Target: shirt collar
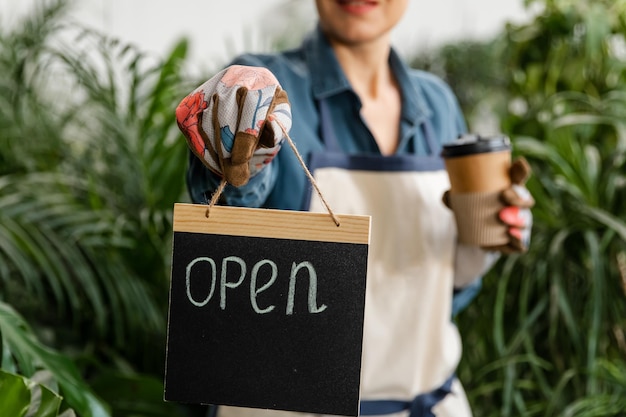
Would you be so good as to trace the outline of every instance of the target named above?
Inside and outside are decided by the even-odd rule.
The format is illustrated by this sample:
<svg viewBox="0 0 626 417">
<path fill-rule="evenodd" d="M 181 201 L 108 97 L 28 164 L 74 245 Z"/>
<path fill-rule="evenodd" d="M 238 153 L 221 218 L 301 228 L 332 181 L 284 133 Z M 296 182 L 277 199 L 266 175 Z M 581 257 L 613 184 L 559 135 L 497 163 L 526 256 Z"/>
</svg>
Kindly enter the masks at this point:
<svg viewBox="0 0 626 417">
<path fill-rule="evenodd" d="M 304 46 L 307 62 L 311 71 L 311 75 L 313 94 L 316 99 L 323 99 L 341 92 L 351 90 L 350 84 L 342 70 L 331 46 L 318 25 L 315 30 L 311 32 L 304 42 Z"/>
<path fill-rule="evenodd" d="M 304 48 L 308 65 L 311 71 L 312 86 L 313 94 L 316 99 L 324 99 L 345 91 L 351 91 L 352 89 L 329 43 L 318 25 L 315 30 L 311 32 L 304 42 Z M 427 105 L 420 88 L 412 82 L 410 74 L 411 69 L 399 56 L 392 47 L 390 54 L 389 63 L 403 93 L 402 117 L 410 122 L 418 123 L 431 114 L 430 110 Z"/>
</svg>

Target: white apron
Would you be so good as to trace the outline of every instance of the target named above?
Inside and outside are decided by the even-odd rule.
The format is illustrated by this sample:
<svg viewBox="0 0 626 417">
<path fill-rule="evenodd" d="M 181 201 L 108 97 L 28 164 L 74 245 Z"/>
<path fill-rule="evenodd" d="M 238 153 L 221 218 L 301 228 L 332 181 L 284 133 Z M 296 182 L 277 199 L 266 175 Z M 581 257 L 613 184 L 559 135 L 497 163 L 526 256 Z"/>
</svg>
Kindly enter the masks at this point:
<svg viewBox="0 0 626 417">
<path fill-rule="evenodd" d="M 386 157 L 371 155 L 347 155 L 340 150 L 331 125 L 327 105 L 320 101 L 322 134 L 327 151 L 310 155 L 309 167 L 324 197 L 335 213 L 372 215 L 372 227 L 368 263 L 361 384 L 361 415 L 408 415 L 412 417 L 441 416 L 467 417 L 472 415 L 462 388 L 453 376 L 461 355 L 461 343 L 458 331 L 451 320 L 456 232 L 455 222 L 451 211 L 442 204 L 441 197 L 449 187 L 449 181 L 429 126 L 422 125 L 431 156 L 399 155 Z M 219 417 L 303 416 L 301 413 L 226 407 L 220 407 Z M 327 212 L 318 196 L 313 194 L 310 201 L 310 211 Z"/>
</svg>

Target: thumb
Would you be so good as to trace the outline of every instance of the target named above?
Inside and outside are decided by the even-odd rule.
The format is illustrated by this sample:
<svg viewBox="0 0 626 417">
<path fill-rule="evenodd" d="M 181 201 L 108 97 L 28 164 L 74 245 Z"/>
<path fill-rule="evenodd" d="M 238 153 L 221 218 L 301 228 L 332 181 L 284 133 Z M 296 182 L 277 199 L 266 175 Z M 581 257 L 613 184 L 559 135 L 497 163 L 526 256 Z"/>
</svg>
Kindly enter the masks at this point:
<svg viewBox="0 0 626 417">
<path fill-rule="evenodd" d="M 231 157 L 223 159 L 223 170 L 225 179 L 234 186 L 238 187 L 244 185 L 248 182 L 250 176 L 249 161 L 256 149 L 258 139 L 255 135 L 245 132 L 236 132 L 231 153 Z"/>
<path fill-rule="evenodd" d="M 532 170 L 527 160 L 523 157 L 517 157 L 512 163 L 509 172 L 510 177 L 513 184 L 522 185 L 526 183 L 531 174 Z"/>
<path fill-rule="evenodd" d="M 281 88 L 277 87 L 267 113 L 267 118 L 262 127 L 259 136 L 259 145 L 266 148 L 271 148 L 280 143 L 283 136 L 282 130 L 277 120 L 282 120 L 283 125 L 287 131 L 291 124 L 291 119 L 290 104 L 288 98 L 287 92 Z"/>
<path fill-rule="evenodd" d="M 524 185 L 530 176 L 532 171 L 530 166 L 526 159 L 520 156 L 513 161 L 509 170 L 512 186 L 501 193 L 501 200 L 506 205 L 516 206 L 524 208 L 529 208 L 534 206 L 535 202 L 530 193 Z"/>
<path fill-rule="evenodd" d="M 450 191 L 448 190 L 446 190 L 442 196 L 442 201 L 445 206 L 450 209 L 451 209 L 450 198 Z"/>
</svg>

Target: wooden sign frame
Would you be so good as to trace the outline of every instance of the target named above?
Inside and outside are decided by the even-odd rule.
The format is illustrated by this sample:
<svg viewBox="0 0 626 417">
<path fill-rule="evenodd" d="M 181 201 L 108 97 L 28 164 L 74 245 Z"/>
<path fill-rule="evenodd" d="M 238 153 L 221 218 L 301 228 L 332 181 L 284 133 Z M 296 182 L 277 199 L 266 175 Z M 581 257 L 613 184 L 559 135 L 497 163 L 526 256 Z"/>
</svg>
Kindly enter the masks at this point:
<svg viewBox="0 0 626 417">
<path fill-rule="evenodd" d="M 323 414 L 358 416 L 367 259 L 371 222 L 370 216 L 338 215 L 340 222 L 337 226 L 329 214 L 291 211 L 185 204 L 175 204 L 173 225 L 174 233 L 164 399 L 170 401 L 275 409 Z"/>
<path fill-rule="evenodd" d="M 186 232 L 285 239 L 364 244 L 369 245 L 371 216 L 340 215 L 340 226 L 336 225 L 328 214 L 296 211 L 216 206 L 209 208 L 205 205 L 177 203 L 174 208 L 174 215 L 173 228 L 174 232 Z"/>
</svg>

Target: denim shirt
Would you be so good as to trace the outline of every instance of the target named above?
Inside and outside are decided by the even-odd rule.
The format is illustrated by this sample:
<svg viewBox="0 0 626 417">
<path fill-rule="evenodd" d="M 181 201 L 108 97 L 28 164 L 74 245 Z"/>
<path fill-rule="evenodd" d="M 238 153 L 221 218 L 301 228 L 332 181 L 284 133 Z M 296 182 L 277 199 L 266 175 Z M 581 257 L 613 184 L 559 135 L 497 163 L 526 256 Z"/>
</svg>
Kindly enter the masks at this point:
<svg viewBox="0 0 626 417">
<path fill-rule="evenodd" d="M 266 67 L 275 74 L 282 87 L 288 94 L 291 105 L 293 123 L 289 134 L 305 161 L 310 153 L 324 149 L 320 134 L 319 100 L 325 100 L 330 110 L 334 130 L 343 151 L 353 154 L 381 154 L 377 144 L 360 113 L 361 102 L 351 87 L 330 45 L 318 26 L 298 48 L 274 54 L 247 54 L 237 57 L 231 64 Z M 398 83 L 402 97 L 400 131 L 400 142 L 395 153 L 425 155 L 428 151 L 420 125 L 425 119 L 429 119 L 435 139 L 441 144 L 453 140 L 466 131 L 466 126 L 456 98 L 444 82 L 433 74 L 409 68 L 392 48 L 389 57 L 389 65 Z M 305 173 L 289 145 L 284 144 L 275 159 L 245 185 L 238 188 L 228 185 L 222 194 L 223 201 L 226 205 L 301 210 L 310 186 Z M 190 196 L 194 203 L 206 203 L 219 183 L 219 178 L 209 171 L 194 155 L 190 153 L 187 183 Z"/>
</svg>

